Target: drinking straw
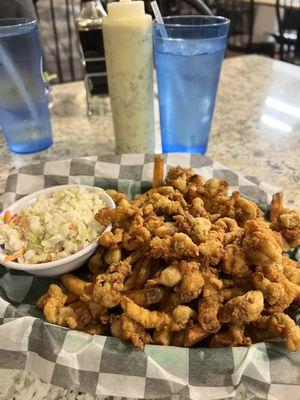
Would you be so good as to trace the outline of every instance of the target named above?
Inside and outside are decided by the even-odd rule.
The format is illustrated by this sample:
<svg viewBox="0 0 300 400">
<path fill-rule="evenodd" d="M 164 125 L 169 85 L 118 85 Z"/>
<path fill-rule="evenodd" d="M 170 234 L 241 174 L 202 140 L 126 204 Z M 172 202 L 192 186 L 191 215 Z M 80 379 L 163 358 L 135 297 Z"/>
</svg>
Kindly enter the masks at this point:
<svg viewBox="0 0 300 400">
<path fill-rule="evenodd" d="M 151 2 L 151 6 L 157 22 L 158 24 L 158 28 L 161 34 L 162 38 L 167 39 L 168 37 L 167 33 L 162 16 L 156 0 L 152 1 Z"/>
<path fill-rule="evenodd" d="M 101 0 L 96 0 L 96 6 L 100 12 L 102 16 L 107 16 L 107 13 L 104 8 Z"/>
<path fill-rule="evenodd" d="M 212 16 L 214 15 L 212 11 L 202 0 L 198 0 L 198 1 L 203 9 L 204 9 L 207 15 L 212 15 Z"/>
</svg>

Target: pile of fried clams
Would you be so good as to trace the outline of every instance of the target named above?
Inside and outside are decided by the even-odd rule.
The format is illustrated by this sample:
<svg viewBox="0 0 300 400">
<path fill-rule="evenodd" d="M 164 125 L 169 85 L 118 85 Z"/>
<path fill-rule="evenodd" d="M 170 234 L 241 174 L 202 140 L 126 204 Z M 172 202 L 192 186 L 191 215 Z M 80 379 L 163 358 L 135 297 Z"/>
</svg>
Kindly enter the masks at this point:
<svg viewBox="0 0 300 400">
<path fill-rule="evenodd" d="M 245 345 L 281 337 L 290 351 L 300 350 L 300 329 L 290 316 L 300 304 L 300 265 L 283 254 L 300 243 L 300 214 L 283 208 L 282 194 L 275 195 L 272 202 L 269 223 L 256 204 L 242 197 L 237 191 L 228 197 L 228 183 L 217 179 L 205 180 L 191 169 L 178 167 L 169 170 L 165 183 L 161 186 L 161 179 L 154 178 L 154 188 L 130 201 L 121 193 L 111 190 L 107 191 L 118 206 L 114 209 L 102 208 L 95 217 L 103 226 L 112 223 L 112 231 L 103 234 L 99 239 L 100 247 L 89 262 L 88 280 L 83 280 L 69 273 L 61 277 L 63 289 L 56 285 L 50 285 L 48 292 L 39 299 L 38 307 L 42 309 L 48 322 L 93 334 L 109 335 L 130 341 L 139 349 L 149 343 L 190 347 L 199 342 L 204 346 L 217 347 Z"/>
</svg>

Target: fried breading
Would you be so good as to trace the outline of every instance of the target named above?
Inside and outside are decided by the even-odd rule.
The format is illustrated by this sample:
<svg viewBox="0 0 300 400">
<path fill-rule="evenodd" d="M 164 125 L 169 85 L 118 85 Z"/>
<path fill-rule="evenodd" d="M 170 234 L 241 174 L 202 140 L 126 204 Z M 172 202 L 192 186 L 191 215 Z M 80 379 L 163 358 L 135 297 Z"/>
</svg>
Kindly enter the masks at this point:
<svg viewBox="0 0 300 400">
<path fill-rule="evenodd" d="M 112 249 L 113 248 L 117 248 L 120 242 L 121 243 L 123 239 L 123 229 L 117 228 L 116 228 L 110 232 L 106 232 L 101 235 L 99 239 L 99 244 L 104 247 Z"/>
<path fill-rule="evenodd" d="M 235 243 L 229 244 L 224 247 L 224 254 L 222 260 L 220 264 L 220 269 L 226 274 L 240 277 L 249 275 L 250 271 L 249 265 L 246 261 L 246 258 L 243 250 Z"/>
<path fill-rule="evenodd" d="M 202 289 L 204 284 L 204 279 L 202 273 L 199 271 L 190 271 L 183 275 L 182 279 L 179 285 L 175 289 L 175 296 L 178 301 L 178 304 L 187 303 L 196 298 L 200 295 Z"/>
<path fill-rule="evenodd" d="M 111 327 L 111 334 L 115 337 L 126 340 L 130 340 L 135 346 L 139 348 L 143 348 L 145 344 L 153 343 L 151 337 L 146 331 L 143 326 L 142 326 L 135 321 L 124 314 L 120 315 L 122 316 L 117 316 L 112 318 Z"/>
<path fill-rule="evenodd" d="M 178 259 L 186 257 L 196 257 L 200 254 L 197 246 L 189 237 L 189 236 L 183 233 L 175 233 L 173 237 L 167 237 L 163 239 L 156 237 L 153 238 L 150 243 L 150 253 L 154 258 L 173 259 Z"/>
<path fill-rule="evenodd" d="M 117 248 L 111 248 L 107 250 L 104 254 L 104 260 L 107 265 L 117 263 L 121 260 L 122 256 L 121 250 L 118 246 Z"/>
<path fill-rule="evenodd" d="M 72 293 L 79 297 L 82 296 L 85 292 L 92 284 L 81 279 L 72 274 L 64 274 L 66 275 L 62 275 L 61 280 L 64 286 Z"/>
<path fill-rule="evenodd" d="M 244 235 L 244 229 L 238 226 L 237 222 L 234 219 L 226 217 L 222 217 L 224 218 L 218 218 L 214 224 L 212 229 L 216 229 L 219 231 L 223 231 L 224 233 L 222 237 L 222 243 L 225 245 L 231 243 L 232 243 L 238 238 L 242 238 Z"/>
<path fill-rule="evenodd" d="M 235 219 L 238 223 L 240 226 L 244 226 L 247 220 L 254 220 L 263 216 L 262 212 L 259 209 L 257 205 L 253 202 L 240 196 L 240 192 L 233 192 L 230 201 L 232 202 L 234 210 L 235 215 Z"/>
<path fill-rule="evenodd" d="M 195 318 L 196 314 L 194 310 L 187 306 L 183 305 L 179 305 L 173 310 L 172 315 L 172 320 L 170 330 L 173 331 L 180 331 L 186 328 L 186 327 L 193 318 Z"/>
<path fill-rule="evenodd" d="M 203 261 L 206 265 L 216 265 L 220 262 L 224 255 L 224 249 L 221 241 L 220 241 L 216 232 L 212 232 L 208 237 L 208 238 L 205 242 L 200 244 L 198 248 L 200 254 Z"/>
<path fill-rule="evenodd" d="M 286 257 L 283 257 L 282 261 L 283 267 L 283 273 L 287 279 L 293 283 L 299 285 L 300 287 L 300 263 L 297 262 Z"/>
<path fill-rule="evenodd" d="M 67 326 L 72 329 L 77 329 L 79 328 L 77 320 L 78 318 L 74 311 L 70 306 L 66 306 L 67 295 L 63 293 L 60 287 L 54 284 L 51 284 L 48 290 L 46 298 L 40 299 L 39 305 L 43 307 L 43 311 L 47 321 L 51 323 L 60 325 Z"/>
<path fill-rule="evenodd" d="M 300 327 L 296 325 L 294 321 L 287 315 L 283 313 L 276 313 L 269 316 L 262 316 L 256 321 L 251 324 L 259 330 L 253 329 L 251 331 L 255 339 L 256 334 L 261 335 L 263 331 L 265 335 L 263 340 L 275 338 L 279 337 L 283 338 L 288 349 L 292 351 L 297 351 L 300 347 Z M 260 339 L 263 337 L 260 335 Z"/>
<path fill-rule="evenodd" d="M 162 287 L 149 287 L 145 288 L 136 290 L 128 291 L 123 292 L 124 295 L 132 300 L 138 305 L 144 308 L 148 308 L 150 305 L 159 303 L 162 301 L 165 291 Z"/>
<path fill-rule="evenodd" d="M 169 267 L 165 268 L 157 278 L 148 281 L 148 285 L 153 285 L 160 284 L 169 287 L 173 287 L 177 285 L 181 280 L 182 278 L 182 274 L 180 270 L 177 265 L 171 264 Z"/>
<path fill-rule="evenodd" d="M 219 331 L 221 327 L 221 324 L 218 318 L 218 311 L 221 305 L 220 297 L 216 296 L 211 296 L 200 299 L 198 303 L 198 318 L 199 324 L 206 332 L 210 333 L 214 333 Z"/>
<path fill-rule="evenodd" d="M 162 329 L 160 330 L 156 330 L 153 335 L 153 340 L 154 344 L 162 345 L 166 346 L 170 345 L 172 339 L 173 333 L 168 329 Z"/>
<path fill-rule="evenodd" d="M 184 347 L 190 347 L 199 342 L 208 336 L 208 334 L 200 325 L 196 324 L 195 324 L 191 326 L 187 328 L 186 328 L 184 336 L 184 341 L 183 343 Z"/>
<path fill-rule="evenodd" d="M 282 258 L 282 249 L 280 245 L 277 240 L 277 236 L 274 235 L 272 231 L 268 226 L 267 223 L 257 220 L 251 220 L 246 222 L 245 229 L 245 235 L 242 246 L 244 252 L 249 261 L 255 265 L 266 265 L 271 264 L 275 262 L 281 262 Z"/>
<path fill-rule="evenodd" d="M 235 324 L 248 323 L 257 320 L 263 310 L 264 306 L 264 302 L 263 295 L 260 291 L 250 291 L 245 294 L 241 296 L 236 297 L 230 300 L 220 307 L 218 314 L 219 321 L 223 323 L 231 323 Z"/>
<path fill-rule="evenodd" d="M 288 243 L 290 247 L 294 247 L 300 244 L 300 213 L 294 211 L 283 207 L 283 193 L 278 193 L 273 196 L 271 204 L 270 213 L 270 218 L 274 229 L 280 232 L 284 238 Z"/>
<path fill-rule="evenodd" d="M 263 293 L 263 295 L 270 306 L 268 308 L 269 312 L 279 312 L 283 311 L 296 299 L 300 298 L 300 286 L 297 285 L 291 282 L 283 276 L 279 276 L 278 280 L 277 282 L 273 282 L 266 278 L 265 278 L 263 274 L 259 272 L 255 272 L 251 278 L 253 283 L 255 287 Z"/>
<path fill-rule="evenodd" d="M 202 296 L 205 297 L 214 296 L 218 296 L 218 292 L 222 289 L 223 285 L 223 283 L 221 279 L 216 275 L 216 271 L 215 271 L 211 268 L 201 268 L 201 273 L 203 277 L 204 280 L 204 284 L 202 290 Z"/>
<path fill-rule="evenodd" d="M 98 251 L 89 259 L 88 266 L 89 269 L 92 274 L 97 274 L 102 273 L 104 272 L 106 268 L 102 252 Z"/>
<path fill-rule="evenodd" d="M 171 321 L 170 317 L 165 313 L 160 312 L 156 311 L 150 311 L 144 308 L 137 305 L 129 298 L 125 296 L 122 296 L 120 304 L 123 309 L 125 314 L 140 324 L 145 328 L 149 329 L 150 328 L 161 329 L 170 325 Z"/>
<path fill-rule="evenodd" d="M 107 273 L 98 275 L 97 279 L 93 286 L 92 296 L 93 300 L 102 306 L 108 308 L 112 308 L 119 304 L 121 299 L 121 292 L 124 288 L 124 281 L 127 276 L 131 273 L 131 265 L 129 259 L 124 260 L 110 266 Z"/>
<path fill-rule="evenodd" d="M 244 331 L 244 327 L 237 326 L 233 325 L 229 325 L 227 329 L 221 332 L 215 333 L 209 343 L 210 347 L 234 347 L 240 345 L 249 346 L 253 343 L 252 342 L 250 337 L 245 336 Z"/>
</svg>

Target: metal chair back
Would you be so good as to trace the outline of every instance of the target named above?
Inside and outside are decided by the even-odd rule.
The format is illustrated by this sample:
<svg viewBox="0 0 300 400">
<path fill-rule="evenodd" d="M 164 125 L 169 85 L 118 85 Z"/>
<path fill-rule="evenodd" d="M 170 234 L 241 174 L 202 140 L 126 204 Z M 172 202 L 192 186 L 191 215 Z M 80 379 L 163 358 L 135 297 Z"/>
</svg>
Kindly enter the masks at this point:
<svg viewBox="0 0 300 400">
<path fill-rule="evenodd" d="M 44 1 L 34 0 L 35 7 L 39 23 L 41 40 L 42 42 L 45 60 L 44 65 L 44 69 L 51 73 L 55 73 L 57 77 L 56 83 L 61 83 L 82 79 L 82 73 L 79 62 L 80 58 L 76 41 L 76 37 L 74 19 L 72 13 L 72 9 L 73 5 L 71 0 L 46 0 Z M 80 10 L 80 0 L 74 0 L 76 10 Z"/>
<path fill-rule="evenodd" d="M 293 61 L 292 58 L 297 56 L 300 57 L 300 0 L 276 0 L 276 13 L 278 25 L 279 33 L 280 54 L 281 60 L 288 59 L 288 61 Z"/>
<path fill-rule="evenodd" d="M 245 1 L 239 0 L 220 0 L 213 3 L 212 8 L 216 15 L 224 16 L 230 20 L 230 28 L 228 36 L 228 49 L 235 51 L 247 52 L 251 49 L 253 36 L 253 30 L 255 13 L 254 4 L 254 0 Z"/>
<path fill-rule="evenodd" d="M 209 9 L 207 5 L 207 1 L 201 0 L 158 0 L 159 7 L 161 12 L 163 16 L 180 15 L 184 15 L 199 14 L 203 15 L 210 14 L 214 14 Z M 146 10 L 151 13 L 152 12 L 150 4 L 151 0 L 145 0 Z"/>
</svg>

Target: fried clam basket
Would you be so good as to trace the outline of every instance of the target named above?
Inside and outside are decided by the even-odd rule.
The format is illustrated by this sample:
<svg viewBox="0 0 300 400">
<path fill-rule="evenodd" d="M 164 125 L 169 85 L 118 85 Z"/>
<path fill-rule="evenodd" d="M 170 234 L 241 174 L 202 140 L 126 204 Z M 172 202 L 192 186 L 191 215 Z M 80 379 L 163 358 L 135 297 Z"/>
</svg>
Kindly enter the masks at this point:
<svg viewBox="0 0 300 400">
<path fill-rule="evenodd" d="M 145 344 L 153 344 L 189 347 L 196 345 L 214 347 L 250 346 L 254 343 L 277 338 L 282 339 L 289 350 L 294 351 L 300 348 L 300 329 L 292 318 L 300 302 L 300 265 L 287 256 L 288 250 L 300 244 L 300 216 L 297 212 L 283 208 L 283 196 L 281 192 L 274 196 L 271 204 L 269 221 L 254 202 L 240 196 L 238 191 L 229 195 L 227 182 L 213 178 L 206 180 L 191 169 L 178 167 L 170 169 L 164 180 L 164 157 L 157 156 L 154 163 L 153 188 L 129 201 L 125 195 L 114 190 L 106 190 L 118 206 L 114 209 L 101 208 L 94 218 L 104 225 L 112 223 L 113 230 L 100 236 L 98 249 L 89 261 L 85 280 L 71 274 L 61 276 L 62 286 L 51 284 L 47 292 L 39 299 L 37 306 L 42 310 L 48 322 L 92 334 L 109 335 L 130 341 L 138 348 L 143 348 Z"/>
</svg>

